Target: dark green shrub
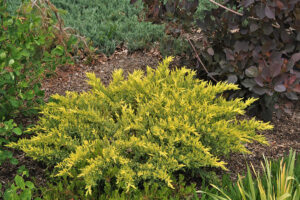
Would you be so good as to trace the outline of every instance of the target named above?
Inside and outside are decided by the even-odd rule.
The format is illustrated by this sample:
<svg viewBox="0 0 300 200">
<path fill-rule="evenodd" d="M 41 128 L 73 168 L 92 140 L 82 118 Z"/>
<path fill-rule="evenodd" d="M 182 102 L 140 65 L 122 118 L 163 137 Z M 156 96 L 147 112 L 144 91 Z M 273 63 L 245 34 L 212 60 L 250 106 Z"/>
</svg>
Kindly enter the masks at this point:
<svg viewBox="0 0 300 200">
<path fill-rule="evenodd" d="M 238 8 L 243 12 L 242 16 L 227 11 L 222 8 L 213 9 L 211 12 L 206 12 L 204 21 L 198 20 L 199 24 L 208 37 L 208 41 L 202 54 L 206 60 L 210 72 L 215 74 L 221 80 L 227 80 L 230 82 L 240 84 L 243 89 L 234 95 L 237 96 L 251 96 L 260 97 L 260 108 L 257 110 L 266 121 L 271 119 L 274 108 L 280 108 L 280 104 L 275 104 L 283 97 L 293 100 L 298 100 L 300 91 L 300 52 L 300 19 L 299 11 L 300 1 L 278 0 L 263 1 L 259 0 L 246 0 L 242 1 L 226 1 L 225 7 Z M 285 109 L 288 107 L 283 107 L 280 109 Z"/>
<path fill-rule="evenodd" d="M 244 144 L 255 140 L 266 144 L 262 135 L 256 135 L 256 130 L 265 130 L 273 127 L 269 124 L 254 120 L 237 120 L 236 115 L 244 114 L 244 109 L 256 100 L 250 99 L 244 102 L 240 99 L 227 101 L 222 97 L 215 97 L 227 90 L 238 90 L 236 85 L 219 82 L 216 86 L 194 78 L 196 72 L 183 68 L 171 72 L 168 67 L 173 58 L 168 58 L 154 70 L 148 66 L 146 77 L 143 71 L 136 71 L 125 80 L 120 69 L 113 74 L 113 80 L 107 88 L 92 74 L 88 74 L 89 82 L 93 89 L 88 92 L 80 93 L 70 92 L 65 96 L 55 95 L 51 97 L 55 100 L 42 107 L 41 117 L 38 124 L 29 130 L 38 134 L 30 139 L 22 139 L 15 143 L 9 143 L 9 147 L 21 149 L 29 156 L 55 167 L 52 175 L 69 178 L 76 181 L 83 181 L 89 195 L 104 183 L 110 183 L 113 189 L 122 189 L 127 192 L 136 190 L 142 182 L 157 183 L 162 186 L 174 187 L 174 180 L 173 173 L 185 169 L 196 170 L 206 166 L 226 168 L 224 162 L 218 159 L 220 155 L 227 155 L 231 152 L 248 152 Z"/>
</svg>

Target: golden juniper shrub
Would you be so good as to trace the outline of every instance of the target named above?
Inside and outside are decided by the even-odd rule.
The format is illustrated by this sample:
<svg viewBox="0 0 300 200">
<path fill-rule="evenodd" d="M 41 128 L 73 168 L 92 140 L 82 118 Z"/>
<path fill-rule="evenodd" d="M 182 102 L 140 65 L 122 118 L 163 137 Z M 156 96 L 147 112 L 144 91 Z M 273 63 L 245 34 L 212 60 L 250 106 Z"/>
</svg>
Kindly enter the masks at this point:
<svg viewBox="0 0 300 200">
<path fill-rule="evenodd" d="M 93 188 L 101 181 L 108 181 L 115 179 L 117 188 L 122 188 L 128 191 L 135 188 L 144 180 L 164 183 L 172 188 L 172 173 L 182 169 L 198 169 L 206 166 L 226 168 L 225 163 L 217 157 L 232 152 L 242 152 L 249 153 L 243 145 L 255 140 L 266 144 L 265 138 L 256 134 L 256 130 L 264 130 L 271 129 L 272 125 L 254 120 L 238 120 L 235 116 L 245 114 L 244 109 L 256 100 L 252 98 L 247 100 L 237 99 L 228 101 L 221 96 L 215 97 L 226 90 L 238 90 L 238 85 L 224 83 L 212 84 L 195 78 L 195 72 L 185 68 L 170 71 L 168 67 L 173 58 L 168 57 L 154 70 L 148 66 L 146 76 L 143 71 L 136 71 L 129 75 L 127 80 L 124 79 L 122 70 L 114 71 L 113 80 L 106 88 L 94 74 L 87 74 L 92 90 L 83 93 L 67 92 L 66 96 L 53 95 L 54 101 L 43 105 L 39 124 L 29 130 L 37 134 L 30 139 L 22 139 L 15 143 L 11 143 L 9 147 L 21 149 L 29 156 L 55 166 L 54 175 L 71 177 L 78 180 L 82 179 L 86 185 L 87 193 L 91 193 Z"/>
</svg>

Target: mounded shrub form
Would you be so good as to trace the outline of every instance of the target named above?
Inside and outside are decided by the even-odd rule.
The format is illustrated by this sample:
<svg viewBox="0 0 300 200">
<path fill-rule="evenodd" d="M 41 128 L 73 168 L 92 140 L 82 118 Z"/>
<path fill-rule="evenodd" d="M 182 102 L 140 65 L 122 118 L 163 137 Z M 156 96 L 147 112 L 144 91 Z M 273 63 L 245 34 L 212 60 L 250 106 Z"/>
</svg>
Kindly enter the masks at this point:
<svg viewBox="0 0 300 200">
<path fill-rule="evenodd" d="M 220 82 L 215 85 L 195 78 L 195 72 L 185 68 L 170 71 L 168 67 L 173 58 L 169 57 L 160 64 L 156 70 L 148 67 L 146 74 L 142 71 L 137 70 L 124 79 L 122 70 L 114 71 L 112 81 L 106 88 L 94 74 L 88 73 L 89 85 L 93 88 L 89 91 L 81 93 L 67 92 L 66 96 L 52 95 L 53 101 L 42 106 L 41 116 L 37 125 L 28 130 L 37 134 L 30 139 L 22 139 L 7 146 L 23 150 L 30 157 L 42 161 L 51 166 L 55 166 L 53 175 L 67 177 L 76 181 L 83 180 L 86 186 L 87 194 L 91 194 L 94 189 L 104 182 L 113 184 L 117 188 L 127 191 L 135 190 L 142 183 L 158 183 L 173 188 L 174 172 L 186 169 L 192 170 L 208 166 L 226 169 L 226 163 L 218 158 L 222 155 L 226 155 L 232 152 L 242 152 L 249 153 L 243 144 L 255 141 L 267 144 L 263 136 L 256 134 L 256 130 L 265 130 L 273 128 L 270 124 L 255 120 L 238 119 L 237 116 L 245 113 L 244 109 L 256 100 L 252 98 L 245 101 L 238 99 L 228 101 L 220 95 L 225 91 L 238 89 L 237 85 Z"/>
</svg>

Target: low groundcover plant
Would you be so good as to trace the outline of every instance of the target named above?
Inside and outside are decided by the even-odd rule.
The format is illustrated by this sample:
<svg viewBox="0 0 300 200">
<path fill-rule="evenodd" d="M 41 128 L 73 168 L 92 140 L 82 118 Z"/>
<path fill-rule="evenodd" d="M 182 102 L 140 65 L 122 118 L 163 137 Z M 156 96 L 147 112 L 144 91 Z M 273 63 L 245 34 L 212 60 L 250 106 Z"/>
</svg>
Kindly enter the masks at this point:
<svg viewBox="0 0 300 200">
<path fill-rule="evenodd" d="M 219 95 L 228 90 L 238 90 L 238 85 L 224 83 L 212 84 L 195 78 L 195 72 L 185 68 L 170 71 L 168 67 L 173 58 L 169 57 L 162 62 L 156 70 L 148 67 L 146 74 L 142 71 L 138 70 L 128 76 L 125 81 L 122 70 L 114 71 L 113 79 L 109 86 L 104 86 L 94 74 L 88 73 L 89 83 L 92 88 L 90 91 L 81 93 L 67 92 L 65 96 L 56 95 L 52 96 L 53 100 L 42 107 L 40 120 L 36 126 L 28 130 L 37 134 L 30 139 L 22 139 L 15 143 L 11 143 L 7 146 L 23 150 L 28 156 L 54 166 L 53 175 L 67 177 L 74 180 L 82 180 L 86 186 L 87 194 L 92 194 L 93 190 L 104 182 L 109 183 L 125 191 L 130 191 L 138 188 L 141 183 L 158 183 L 173 188 L 174 172 L 187 169 L 192 170 L 207 166 L 226 169 L 226 163 L 219 159 L 219 156 L 226 155 L 231 152 L 242 152 L 249 153 L 243 144 L 255 141 L 267 144 L 263 136 L 256 135 L 256 131 L 271 129 L 271 125 L 254 119 L 248 120 L 237 119 L 237 115 L 243 115 L 245 108 L 256 100 L 252 98 L 245 101 L 241 99 L 227 100 Z"/>
</svg>

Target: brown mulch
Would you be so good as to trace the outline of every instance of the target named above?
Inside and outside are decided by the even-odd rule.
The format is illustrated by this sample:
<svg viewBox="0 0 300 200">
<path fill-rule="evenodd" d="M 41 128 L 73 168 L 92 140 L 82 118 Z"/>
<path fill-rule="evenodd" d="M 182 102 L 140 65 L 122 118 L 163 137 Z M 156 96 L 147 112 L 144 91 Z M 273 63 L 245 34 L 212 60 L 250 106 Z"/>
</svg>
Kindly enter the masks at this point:
<svg viewBox="0 0 300 200">
<path fill-rule="evenodd" d="M 122 68 L 125 76 L 129 73 L 133 72 L 136 69 L 140 69 L 145 70 L 147 66 L 155 67 L 161 60 L 161 56 L 157 52 L 153 50 L 149 52 L 136 52 L 132 54 L 128 54 L 128 50 L 123 50 L 114 53 L 111 57 L 107 58 L 105 56 L 101 56 L 98 60 L 96 64 L 78 64 L 74 66 L 63 68 L 57 69 L 55 76 L 49 79 L 47 78 L 43 84 L 43 88 L 45 92 L 45 100 L 47 101 L 50 95 L 57 93 L 61 95 L 65 95 L 65 91 L 74 91 L 78 92 L 85 91 L 89 89 L 89 87 L 87 83 L 86 72 L 94 72 L 99 79 L 107 86 L 111 79 L 112 73 L 115 70 Z"/>
<path fill-rule="evenodd" d="M 51 95 L 56 93 L 64 95 L 66 91 L 72 91 L 81 92 L 90 89 L 86 82 L 87 79 L 85 73 L 88 72 L 93 72 L 100 78 L 103 83 L 107 85 L 111 79 L 112 72 L 117 69 L 122 68 L 126 74 L 132 72 L 136 69 L 140 69 L 145 70 L 147 66 L 155 67 L 162 59 L 160 55 L 157 51 L 143 52 L 136 52 L 132 54 L 128 54 L 126 50 L 125 50 L 114 53 L 110 58 L 100 57 L 95 64 L 77 64 L 74 66 L 59 68 L 54 76 L 48 79 L 43 82 L 43 88 L 45 92 L 45 100 L 47 101 Z M 243 173 L 246 169 L 246 163 L 251 162 L 258 170 L 260 167 L 260 162 L 263 161 L 263 154 L 268 158 L 277 158 L 287 154 L 291 148 L 300 153 L 300 103 L 292 114 L 285 114 L 279 119 L 275 117 L 271 123 L 275 126 L 273 130 L 261 133 L 266 137 L 270 144 L 270 146 L 265 146 L 255 143 L 247 145 L 247 148 L 253 153 L 249 155 L 233 154 L 226 161 L 229 172 L 234 179 L 238 173 Z M 30 175 L 36 178 L 37 182 L 41 185 L 45 186 L 45 166 L 24 156 L 22 152 L 14 151 L 16 157 L 20 160 L 20 164 L 13 166 L 7 163 L 6 163 L 0 167 L 0 182 L 7 183 L 12 180 L 16 172 L 17 167 L 23 164 L 30 170 Z"/>
<path fill-rule="evenodd" d="M 237 174 L 243 174 L 246 170 L 246 163 L 252 163 L 255 169 L 261 169 L 261 162 L 264 162 L 263 155 L 267 158 L 271 159 L 277 159 L 282 157 L 288 155 L 291 148 L 298 153 L 300 152 L 300 115 L 299 104 L 292 114 L 284 113 L 281 118 L 274 117 L 271 123 L 274 127 L 274 129 L 260 133 L 260 134 L 264 135 L 269 143 L 269 146 L 258 144 L 257 142 L 250 144 L 246 145 L 247 149 L 253 153 L 249 155 L 236 154 L 231 154 L 229 159 L 226 159 L 228 169 L 230 170 L 229 172 L 235 180 L 237 178 Z"/>
</svg>

